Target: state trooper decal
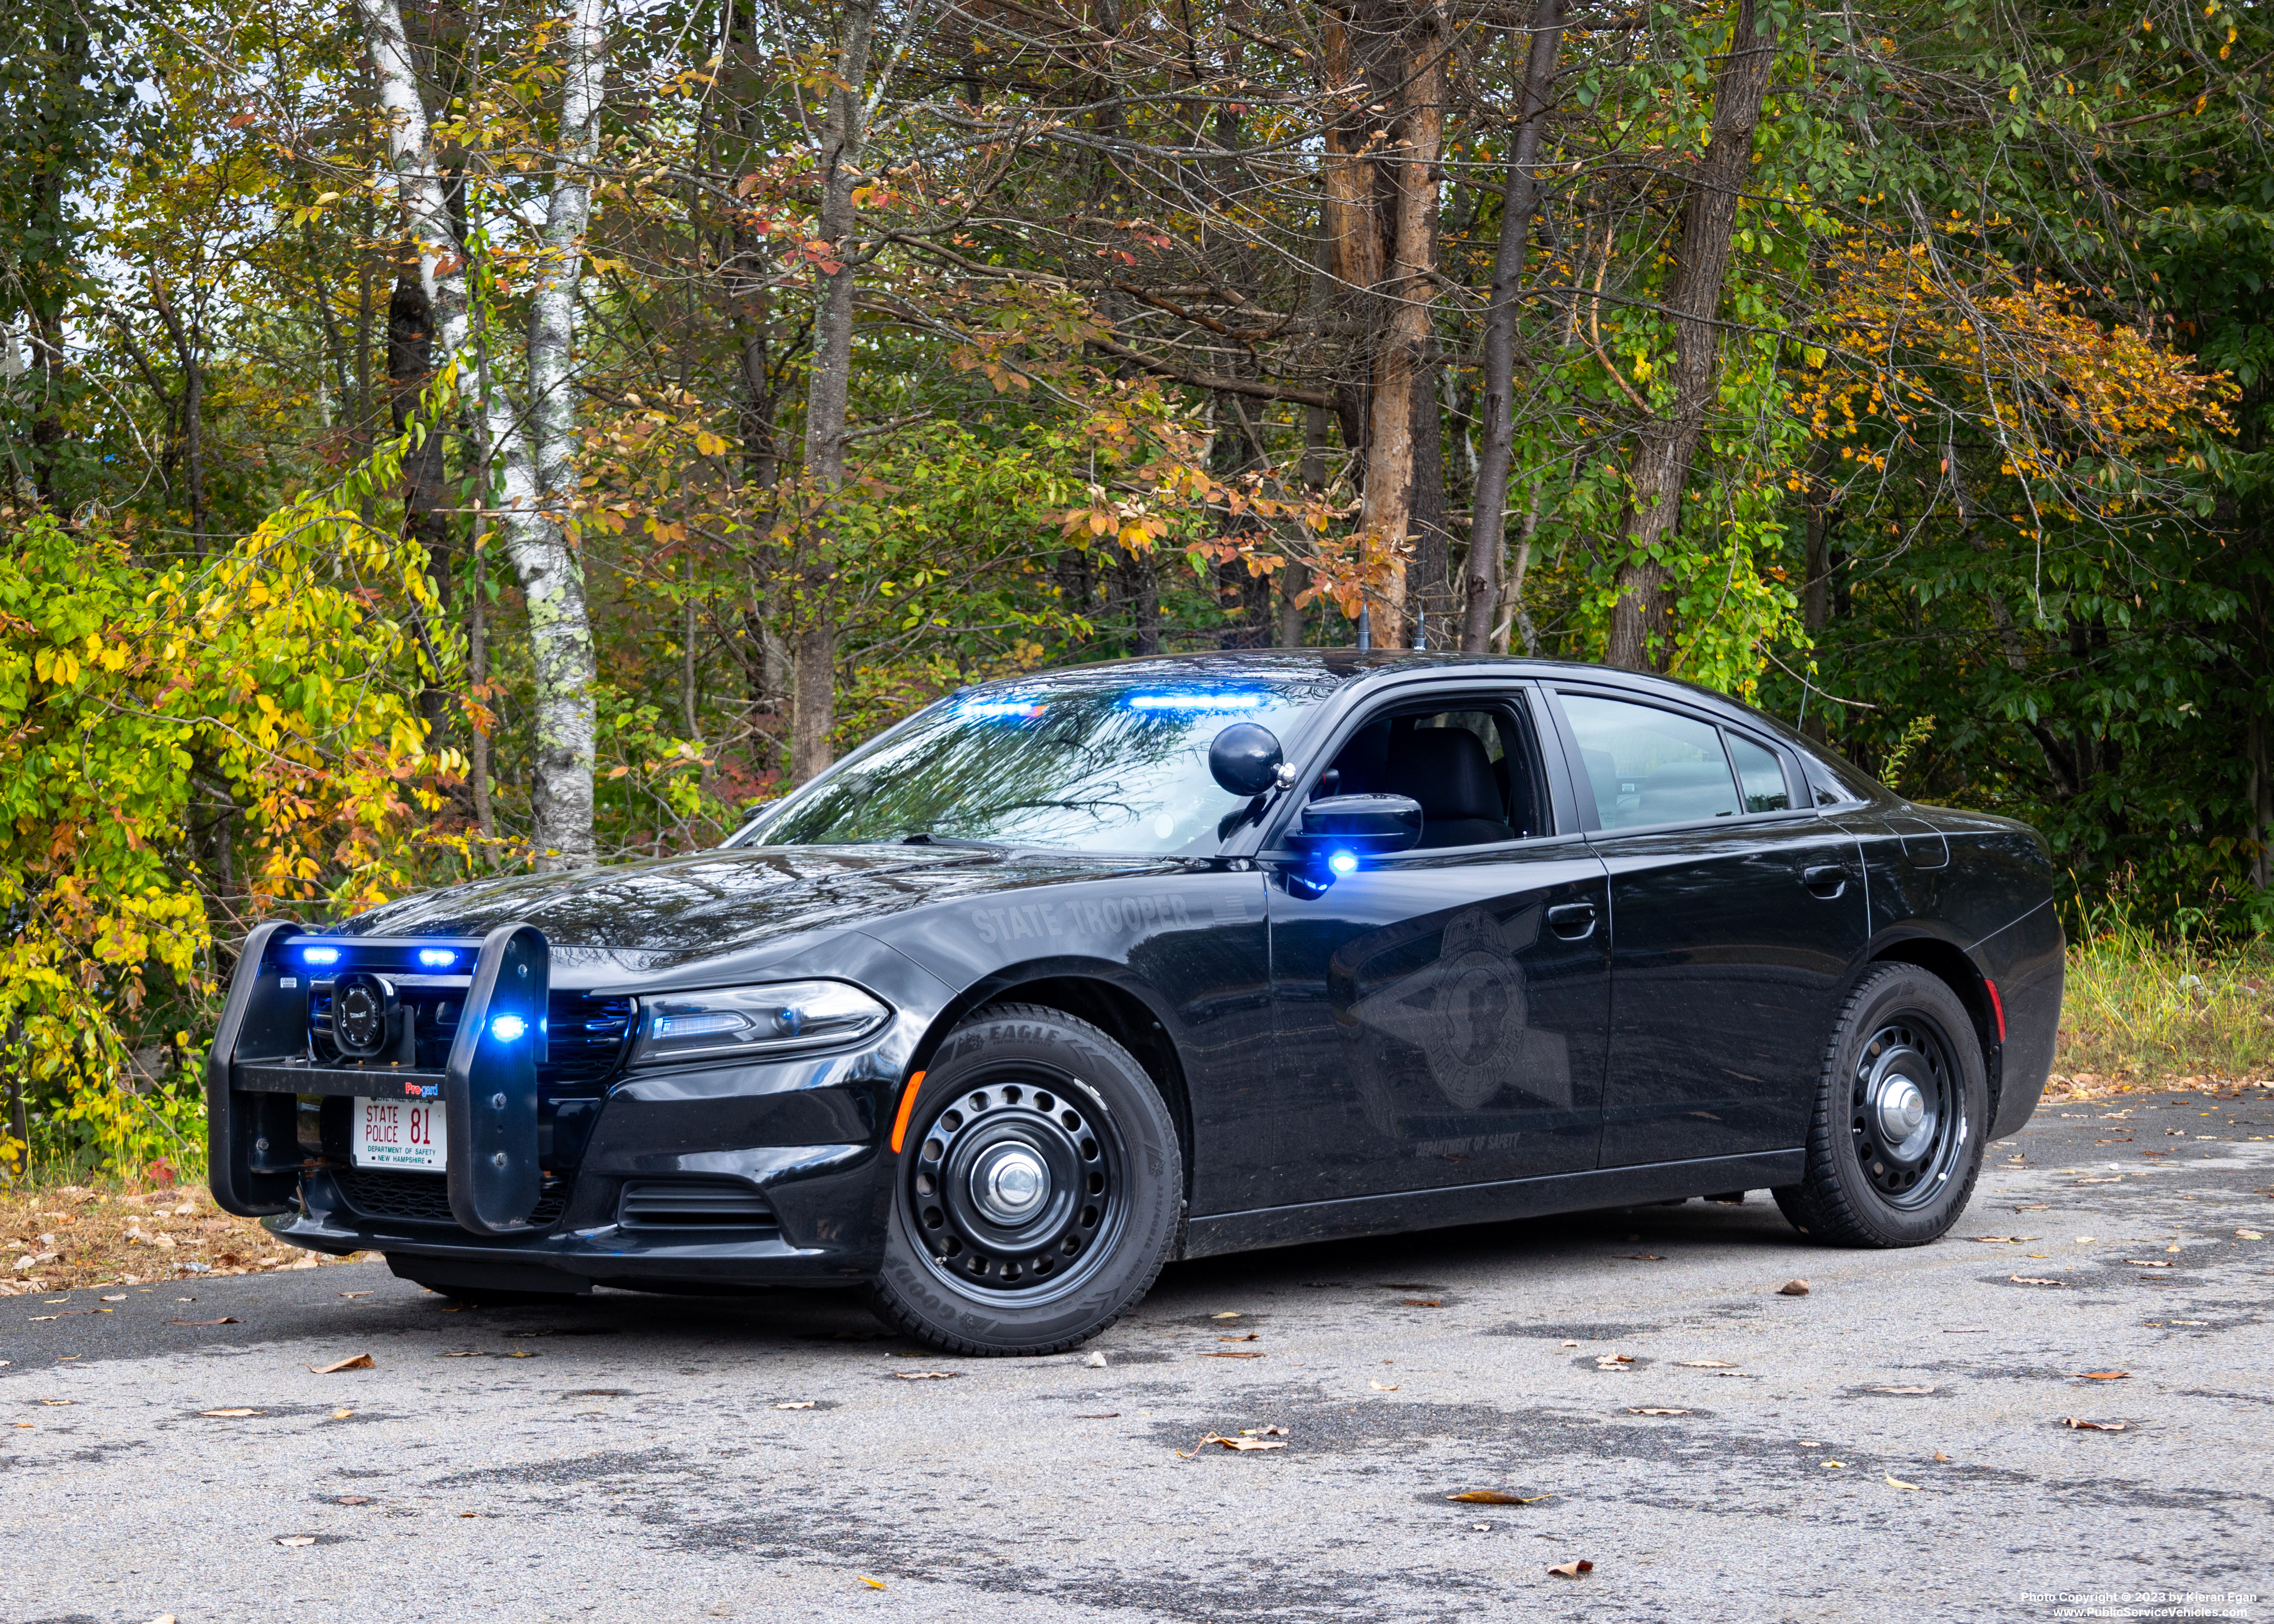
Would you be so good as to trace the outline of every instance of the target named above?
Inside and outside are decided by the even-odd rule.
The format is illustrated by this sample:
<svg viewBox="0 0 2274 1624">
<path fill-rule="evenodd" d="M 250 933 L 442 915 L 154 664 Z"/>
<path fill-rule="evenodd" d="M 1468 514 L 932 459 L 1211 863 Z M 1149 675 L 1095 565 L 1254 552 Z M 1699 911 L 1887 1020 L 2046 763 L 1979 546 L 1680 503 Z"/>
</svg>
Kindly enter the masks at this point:
<svg viewBox="0 0 2274 1624">
<path fill-rule="evenodd" d="M 1357 998 L 1351 1011 L 1362 1026 L 1419 1049 L 1435 1088 L 1459 1111 L 1480 1111 L 1508 1088 L 1554 1107 L 1572 1105 L 1572 1080 L 1566 1036 L 1530 1026 L 1525 974 L 1515 957 L 1531 948 L 1537 936 L 1543 909 L 1535 905 L 1502 924 L 1481 906 L 1463 911 L 1445 923 L 1439 956 L 1433 963 Z"/>
</svg>

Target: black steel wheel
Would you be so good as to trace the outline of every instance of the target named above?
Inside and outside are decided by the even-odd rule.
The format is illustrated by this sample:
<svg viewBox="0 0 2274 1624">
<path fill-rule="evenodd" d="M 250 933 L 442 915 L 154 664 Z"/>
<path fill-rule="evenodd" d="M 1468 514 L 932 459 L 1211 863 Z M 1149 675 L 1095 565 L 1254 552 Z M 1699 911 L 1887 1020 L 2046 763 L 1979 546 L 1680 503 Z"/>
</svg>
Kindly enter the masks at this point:
<svg viewBox="0 0 2274 1624">
<path fill-rule="evenodd" d="M 1965 1207 L 1981 1164 L 1989 1120 L 1984 1058 L 1973 1020 L 1956 994 L 1939 978 L 1915 965 L 1886 963 L 1869 971 L 1849 995 L 1827 1045 L 1803 1182 L 1773 1192 L 1783 1213 L 1803 1231 L 1827 1244 L 1893 1247 L 1927 1244 L 1943 1235 Z"/>
<path fill-rule="evenodd" d="M 949 1035 L 921 1087 L 896 1175 L 895 1210 L 885 1269 L 870 1288 L 870 1304 L 880 1317 L 936 1347 L 963 1353 L 1026 1354 L 1062 1351 L 1102 1331 L 1145 1293 L 1167 1258 L 1182 1220 L 1182 1174 L 1174 1125 L 1157 1088 L 1139 1064 L 1100 1029 L 1063 1012 L 1033 1006 L 994 1006 Z"/>
</svg>

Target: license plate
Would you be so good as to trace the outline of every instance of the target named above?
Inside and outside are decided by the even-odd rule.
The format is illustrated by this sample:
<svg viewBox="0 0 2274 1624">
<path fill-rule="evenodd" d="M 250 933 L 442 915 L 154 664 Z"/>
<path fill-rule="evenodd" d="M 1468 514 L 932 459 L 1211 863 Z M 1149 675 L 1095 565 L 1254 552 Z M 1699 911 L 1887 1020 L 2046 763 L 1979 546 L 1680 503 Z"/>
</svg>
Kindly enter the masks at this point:
<svg viewBox="0 0 2274 1624">
<path fill-rule="evenodd" d="M 445 1112 L 441 1101 L 418 1101 L 360 1097 L 356 1101 L 352 1160 L 357 1166 L 440 1172 L 447 1171 Z"/>
</svg>

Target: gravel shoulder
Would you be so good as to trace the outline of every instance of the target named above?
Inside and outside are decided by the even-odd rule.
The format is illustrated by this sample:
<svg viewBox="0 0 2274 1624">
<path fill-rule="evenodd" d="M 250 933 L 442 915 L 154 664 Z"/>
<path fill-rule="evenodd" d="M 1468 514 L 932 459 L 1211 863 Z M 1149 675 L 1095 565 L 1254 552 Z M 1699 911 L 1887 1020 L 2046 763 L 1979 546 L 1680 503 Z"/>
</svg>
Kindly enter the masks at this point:
<svg viewBox="0 0 2274 1624">
<path fill-rule="evenodd" d="M 1175 1265 L 1138 1312 L 1081 1354 L 1022 1362 L 945 1358 L 886 1335 L 847 1297 L 811 1291 L 706 1300 L 607 1293 L 561 1308 L 463 1311 L 366 1261 L 316 1270 L 53 1292 L 0 1303 L 0 1477 L 12 1523 L 0 1612 L 9 1620 L 429 1620 L 960 1619 L 1020 1620 L 1858 1619 L 2053 1617 L 2051 1592 L 2215 1591 L 2253 1598 L 2274 1563 L 2264 1442 L 2273 1414 L 2273 1103 L 2171 1094 L 2049 1104 L 2020 1138 L 1994 1146 L 1969 1212 L 1942 1244 L 1891 1254 L 1817 1249 L 1790 1230 L 1765 1194 Z M 1201 1440 L 1243 1434 L 1285 1447 L 1235 1451 Z M 1453 1501 L 1481 1490 L 1528 1503 Z M 314 1370 L 365 1353 L 371 1368 Z"/>
</svg>

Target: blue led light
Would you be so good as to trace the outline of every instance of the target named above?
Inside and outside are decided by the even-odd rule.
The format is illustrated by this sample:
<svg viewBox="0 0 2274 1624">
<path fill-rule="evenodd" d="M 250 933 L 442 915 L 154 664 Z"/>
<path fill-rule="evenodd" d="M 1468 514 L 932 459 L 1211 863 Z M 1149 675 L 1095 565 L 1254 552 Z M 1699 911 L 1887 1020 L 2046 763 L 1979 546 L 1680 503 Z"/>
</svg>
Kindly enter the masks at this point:
<svg viewBox="0 0 2274 1624">
<path fill-rule="evenodd" d="M 517 1040 L 527 1033 L 527 1024 L 522 1017 L 509 1013 L 498 1016 L 492 1020 L 489 1031 L 499 1041 L 509 1042 Z"/>
<path fill-rule="evenodd" d="M 960 707 L 964 714 L 986 718 L 1027 718 L 1041 716 L 1044 708 L 1042 703 L 1028 700 L 968 701 Z"/>
<path fill-rule="evenodd" d="M 1337 875 L 1347 875 L 1356 871 L 1359 866 L 1359 859 L 1355 853 L 1345 850 L 1339 850 L 1329 854 L 1327 866 Z"/>
<path fill-rule="evenodd" d="M 1267 703 L 1265 695 L 1259 693 L 1141 693 L 1130 695 L 1126 702 L 1132 709 L 1152 710 L 1231 710 L 1257 708 Z"/>
<path fill-rule="evenodd" d="M 448 950 L 429 948 L 418 951 L 417 960 L 421 966 L 434 969 L 446 969 L 455 962 L 456 954 Z"/>
<path fill-rule="evenodd" d="M 341 956 L 337 949 L 328 947 L 310 947 L 303 951 L 304 962 L 312 966 L 327 966 L 337 963 Z"/>
</svg>

